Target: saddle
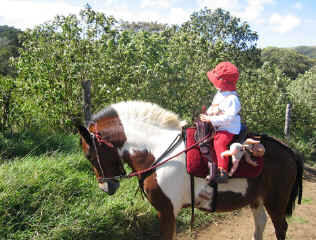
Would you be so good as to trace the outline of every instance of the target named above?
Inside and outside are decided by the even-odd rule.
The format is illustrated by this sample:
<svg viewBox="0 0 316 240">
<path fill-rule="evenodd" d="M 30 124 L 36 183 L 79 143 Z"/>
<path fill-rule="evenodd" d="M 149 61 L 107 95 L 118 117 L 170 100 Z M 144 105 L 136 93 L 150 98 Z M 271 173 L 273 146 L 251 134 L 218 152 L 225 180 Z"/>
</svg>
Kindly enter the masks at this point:
<svg viewBox="0 0 316 240">
<path fill-rule="evenodd" d="M 211 134 L 211 128 L 209 123 L 201 121 L 202 120 L 197 120 L 195 123 L 196 130 L 194 136 L 195 141 L 197 142 L 201 139 L 205 138 L 206 136 Z M 210 139 L 206 139 L 199 144 L 200 151 L 202 156 L 206 158 L 208 161 L 212 161 L 212 158 L 210 150 L 211 143 Z"/>
<path fill-rule="evenodd" d="M 209 123 L 203 122 L 200 120 L 196 120 L 195 123 L 196 130 L 194 136 L 195 141 L 197 142 L 207 136 L 212 134 L 212 129 Z M 210 140 L 211 139 L 208 139 L 203 141 L 199 144 L 201 155 L 201 156 L 207 159 L 211 162 L 212 161 L 211 144 L 212 144 Z M 241 129 L 239 134 L 234 136 L 230 144 L 237 142 L 239 143 L 243 143 L 247 137 L 248 131 L 247 127 L 245 124 L 241 124 Z"/>
<path fill-rule="evenodd" d="M 186 153 L 186 160 L 187 172 L 195 177 L 199 177 L 204 178 L 210 173 L 208 168 L 213 167 L 214 171 L 218 169 L 212 158 L 213 154 L 211 150 L 212 141 L 202 142 L 201 146 L 197 146 L 193 148 Z M 248 164 L 243 161 L 241 161 L 239 166 L 233 177 L 253 178 L 258 176 L 260 174 L 263 167 L 264 157 L 263 156 L 259 157 L 254 157 L 259 166 L 255 167 Z M 195 139 L 200 139 L 208 134 L 209 134 L 209 126 L 202 126 L 206 124 L 200 124 L 198 123 L 193 126 L 185 129 L 185 137 L 186 147 L 189 147 L 195 144 L 198 141 Z M 244 125 L 239 135 L 234 136 L 232 143 L 237 141 L 244 142 L 247 137 L 254 137 L 249 133 L 247 133 L 247 129 Z M 202 127 L 201 130 L 197 128 Z"/>
</svg>

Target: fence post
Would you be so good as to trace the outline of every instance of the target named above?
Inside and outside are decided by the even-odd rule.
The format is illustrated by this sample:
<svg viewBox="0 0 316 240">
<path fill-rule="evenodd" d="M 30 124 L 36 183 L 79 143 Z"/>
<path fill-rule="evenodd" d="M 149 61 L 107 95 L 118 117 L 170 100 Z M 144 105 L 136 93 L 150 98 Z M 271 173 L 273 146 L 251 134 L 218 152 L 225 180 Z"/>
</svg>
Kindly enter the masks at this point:
<svg viewBox="0 0 316 240">
<path fill-rule="evenodd" d="M 291 112 L 291 105 L 289 102 L 286 106 L 285 122 L 284 133 L 285 137 L 289 140 L 290 136 L 290 128 Z"/>
<path fill-rule="evenodd" d="M 89 80 L 85 80 L 87 81 L 82 81 L 83 93 L 83 108 L 85 124 L 87 126 L 91 118 L 91 81 Z"/>
</svg>

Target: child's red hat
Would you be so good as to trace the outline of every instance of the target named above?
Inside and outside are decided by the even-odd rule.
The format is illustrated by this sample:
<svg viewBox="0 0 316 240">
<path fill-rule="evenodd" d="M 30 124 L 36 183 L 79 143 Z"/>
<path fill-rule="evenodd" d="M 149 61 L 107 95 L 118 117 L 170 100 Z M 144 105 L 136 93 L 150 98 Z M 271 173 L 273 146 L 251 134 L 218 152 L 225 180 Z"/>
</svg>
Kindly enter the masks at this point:
<svg viewBox="0 0 316 240">
<path fill-rule="evenodd" d="M 236 89 L 236 85 L 239 78 L 239 74 L 238 69 L 235 65 L 229 62 L 221 62 L 212 70 L 208 72 L 207 73 L 208 79 L 212 82 L 215 87 L 223 91 L 235 91 Z"/>
</svg>

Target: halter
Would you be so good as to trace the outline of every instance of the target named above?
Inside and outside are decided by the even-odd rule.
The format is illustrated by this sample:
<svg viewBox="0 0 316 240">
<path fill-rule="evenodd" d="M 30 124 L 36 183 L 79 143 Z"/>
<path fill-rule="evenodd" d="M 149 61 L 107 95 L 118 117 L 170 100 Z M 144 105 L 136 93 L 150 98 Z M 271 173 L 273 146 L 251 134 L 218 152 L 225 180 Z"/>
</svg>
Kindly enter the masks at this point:
<svg viewBox="0 0 316 240">
<path fill-rule="evenodd" d="M 125 178 L 130 178 L 136 176 L 140 177 L 141 175 L 150 171 L 164 164 L 174 158 L 188 151 L 197 146 L 204 141 L 209 140 L 211 140 L 214 136 L 214 134 L 209 134 L 202 138 L 194 144 L 188 147 L 176 154 L 162 161 L 162 159 L 172 151 L 180 142 L 182 138 L 182 134 L 178 134 L 169 146 L 150 167 L 145 169 L 133 172 L 132 172 L 127 175 L 122 163 L 120 165 L 120 170 L 122 174 L 120 175 L 115 176 L 111 177 L 104 177 L 104 173 L 102 168 L 101 166 L 99 152 L 96 145 L 96 142 L 105 144 L 111 148 L 114 148 L 114 145 L 108 141 L 103 139 L 102 138 L 99 134 L 92 134 L 93 138 L 93 143 L 96 153 L 97 161 L 102 173 L 102 177 L 99 177 L 98 180 L 99 183 L 102 183 L 108 180 L 119 180 Z"/>
</svg>

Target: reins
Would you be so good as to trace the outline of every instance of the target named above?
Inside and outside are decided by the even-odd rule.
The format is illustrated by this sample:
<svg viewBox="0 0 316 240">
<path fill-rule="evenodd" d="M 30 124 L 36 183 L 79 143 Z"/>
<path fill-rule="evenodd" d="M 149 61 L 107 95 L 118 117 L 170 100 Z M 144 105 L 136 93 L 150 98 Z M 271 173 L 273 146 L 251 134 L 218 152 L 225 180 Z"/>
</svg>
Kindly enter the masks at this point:
<svg viewBox="0 0 316 240">
<path fill-rule="evenodd" d="M 177 157 L 182 154 L 187 152 L 201 143 L 206 140 L 210 140 L 215 136 L 211 134 L 209 134 L 202 138 L 194 144 L 188 147 L 176 154 L 162 161 L 163 158 L 168 154 L 175 148 L 182 138 L 181 139 L 181 134 L 178 134 L 166 150 L 152 165 L 151 167 L 141 170 L 134 172 L 132 172 L 127 175 L 125 174 L 106 178 L 105 179 L 104 174 L 103 177 L 98 179 L 99 181 L 114 180 L 119 180 L 125 178 L 131 178 L 136 176 L 140 177 L 143 174 L 153 170 L 160 166 Z M 105 144 L 110 147 L 107 141 L 105 142 L 99 135 L 98 138 L 95 134 L 97 141 Z M 101 168 L 102 172 L 103 173 L 101 166 L 97 149 L 96 148 L 97 155 L 96 153 L 99 166 Z M 114 148 L 113 144 L 109 143 L 113 146 Z M 98 140 L 101 139 L 100 141 Z"/>
</svg>

